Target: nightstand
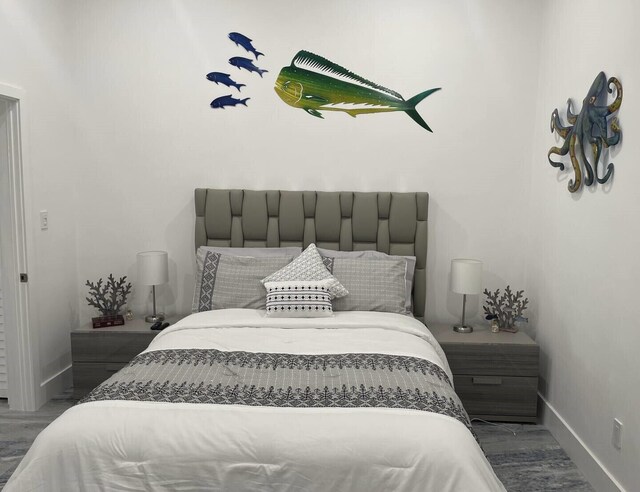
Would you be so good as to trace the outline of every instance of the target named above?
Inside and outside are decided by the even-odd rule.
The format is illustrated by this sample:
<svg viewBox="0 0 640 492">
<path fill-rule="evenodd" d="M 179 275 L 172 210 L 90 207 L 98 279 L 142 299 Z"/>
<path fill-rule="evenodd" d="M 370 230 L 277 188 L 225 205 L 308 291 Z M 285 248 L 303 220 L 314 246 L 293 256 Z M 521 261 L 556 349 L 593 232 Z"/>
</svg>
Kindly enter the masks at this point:
<svg viewBox="0 0 640 492">
<path fill-rule="evenodd" d="M 93 329 L 90 323 L 77 330 L 71 332 L 72 365 L 73 381 L 74 386 L 73 397 L 77 399 L 82 398 L 97 386 L 123 367 L 135 356 L 147 348 L 150 343 L 159 332 L 150 330 L 151 323 L 146 323 L 143 318 L 127 321 L 125 325 L 100 328 Z M 182 317 L 170 317 L 166 320 L 173 324 Z"/>
<path fill-rule="evenodd" d="M 487 420 L 523 422 L 536 422 L 537 412 L 537 394 L 539 363 L 539 347 L 525 332 L 510 333 L 504 332 L 492 333 L 488 327 L 476 327 L 472 333 L 465 334 L 453 332 L 451 325 L 434 324 L 428 327 L 444 350 L 453 374 L 455 389 L 469 415 Z"/>
</svg>

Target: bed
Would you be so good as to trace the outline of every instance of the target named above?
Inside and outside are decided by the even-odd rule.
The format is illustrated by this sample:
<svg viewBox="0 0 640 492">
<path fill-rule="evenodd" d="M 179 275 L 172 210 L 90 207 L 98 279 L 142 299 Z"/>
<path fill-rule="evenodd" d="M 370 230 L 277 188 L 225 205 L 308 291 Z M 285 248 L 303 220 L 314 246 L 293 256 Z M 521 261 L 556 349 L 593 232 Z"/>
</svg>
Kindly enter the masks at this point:
<svg viewBox="0 0 640 492">
<path fill-rule="evenodd" d="M 422 321 L 425 307 L 428 194 L 418 193 L 304 192 L 196 189 L 195 242 L 199 252 L 211 248 L 305 248 L 324 248 L 323 262 L 338 265 L 330 251 L 376 251 L 394 258 L 415 257 L 414 279 L 394 312 L 347 309 L 321 317 L 273 317 L 261 309 L 229 306 L 221 309 L 202 309 L 202 296 L 193 301 L 196 312 L 159 334 L 146 350 L 77 405 L 67 411 L 40 434 L 6 486 L 6 491 L 178 490 L 281 491 L 504 491 L 482 451 L 451 383 L 453 378 L 442 350 Z M 204 272 L 197 289 L 203 290 L 211 281 Z M 231 302 L 242 295 L 239 290 L 229 290 Z M 378 265 L 396 264 L 399 260 L 386 260 Z"/>
</svg>

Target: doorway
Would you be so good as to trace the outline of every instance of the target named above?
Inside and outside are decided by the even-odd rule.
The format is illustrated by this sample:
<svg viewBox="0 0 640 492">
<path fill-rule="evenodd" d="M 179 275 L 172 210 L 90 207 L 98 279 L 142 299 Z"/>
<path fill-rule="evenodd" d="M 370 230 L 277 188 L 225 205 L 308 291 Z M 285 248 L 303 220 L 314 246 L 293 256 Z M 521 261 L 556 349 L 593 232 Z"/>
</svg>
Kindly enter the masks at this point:
<svg viewBox="0 0 640 492">
<path fill-rule="evenodd" d="M 0 397 L 6 397 L 10 408 L 17 410 L 36 410 L 41 403 L 35 374 L 39 374 L 39 361 L 37 357 L 37 344 L 30 329 L 29 316 L 29 294 L 27 262 L 27 231 L 25 220 L 23 162 L 24 144 L 21 130 L 24 114 L 24 90 L 0 84 L 0 296 Z"/>
</svg>

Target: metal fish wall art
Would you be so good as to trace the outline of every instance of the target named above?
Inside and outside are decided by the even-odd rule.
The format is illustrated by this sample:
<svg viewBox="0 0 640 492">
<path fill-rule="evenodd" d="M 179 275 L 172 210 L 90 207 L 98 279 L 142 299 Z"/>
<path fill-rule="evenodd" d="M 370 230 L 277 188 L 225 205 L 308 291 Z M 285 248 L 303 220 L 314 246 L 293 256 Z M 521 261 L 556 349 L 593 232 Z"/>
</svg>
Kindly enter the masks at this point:
<svg viewBox="0 0 640 492">
<path fill-rule="evenodd" d="M 253 47 L 251 39 L 238 32 L 233 32 L 228 35 L 230 40 L 234 42 L 236 46 L 240 46 L 244 48 L 247 52 L 253 53 L 257 61 L 259 56 L 264 56 L 264 54 L 258 51 Z"/>
<path fill-rule="evenodd" d="M 431 133 L 431 129 L 416 110 L 416 105 L 441 88 L 434 88 L 420 93 L 410 99 L 406 100 L 397 92 L 370 81 L 323 57 L 304 50 L 296 54 L 290 65 L 282 68 L 275 83 L 275 92 L 287 104 L 295 108 L 299 108 L 316 117 L 323 118 L 321 111 L 342 111 L 356 118 L 357 115 L 384 112 L 403 111 L 419 125 Z"/>
<path fill-rule="evenodd" d="M 239 83 L 232 79 L 230 74 L 215 71 L 207 74 L 206 78 L 217 85 L 221 84 L 228 87 L 235 87 L 240 93 L 243 86 L 246 87 L 246 84 Z M 260 56 L 264 56 L 264 54 L 256 50 L 252 43 L 252 40 L 243 34 L 236 32 L 232 32 L 228 34 L 228 38 L 236 44 L 236 46 L 240 46 L 255 56 L 256 60 Z M 247 106 L 246 102 L 251 98 L 236 99 L 229 95 L 215 98 L 210 104 L 211 108 L 222 109 L 226 107 L 234 107 L 238 105 L 242 105 Z M 229 64 L 236 66 L 239 70 L 243 69 L 249 72 L 254 72 L 259 74 L 261 78 L 266 71 L 254 65 L 251 59 L 242 57 L 233 57 L 229 59 Z"/>
<path fill-rule="evenodd" d="M 247 106 L 246 102 L 251 98 L 239 99 L 234 98 L 230 95 L 225 96 L 219 97 L 213 100 L 209 105 L 213 108 L 218 108 L 223 109 L 229 106 L 234 107 L 239 104 Z"/>
<path fill-rule="evenodd" d="M 234 87 L 240 92 L 242 87 L 245 87 L 245 84 L 240 84 L 236 82 L 230 78 L 230 74 L 226 74 L 221 72 L 211 72 L 206 75 L 207 79 L 217 84 L 222 84 L 228 87 Z"/>
<path fill-rule="evenodd" d="M 263 74 L 269 71 L 261 69 L 253 64 L 252 60 L 242 57 L 233 57 L 229 59 L 229 64 L 235 66 L 239 69 L 244 69 L 250 72 L 254 72 L 259 74 L 262 79 Z"/>
</svg>

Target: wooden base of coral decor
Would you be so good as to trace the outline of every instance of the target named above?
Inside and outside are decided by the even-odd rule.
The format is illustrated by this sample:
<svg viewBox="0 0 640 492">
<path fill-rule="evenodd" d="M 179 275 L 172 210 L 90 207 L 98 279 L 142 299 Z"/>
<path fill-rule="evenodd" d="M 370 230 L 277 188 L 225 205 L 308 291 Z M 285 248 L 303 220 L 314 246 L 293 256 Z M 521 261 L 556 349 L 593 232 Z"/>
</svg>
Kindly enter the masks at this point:
<svg viewBox="0 0 640 492">
<path fill-rule="evenodd" d="M 99 328 L 124 325 L 125 323 L 124 317 L 121 315 L 116 315 L 114 316 L 108 316 L 96 317 L 92 318 L 92 322 L 93 328 Z"/>
<path fill-rule="evenodd" d="M 518 332 L 518 328 L 514 326 L 510 327 L 504 327 L 500 328 L 500 331 L 512 333 L 514 333 Z"/>
</svg>

